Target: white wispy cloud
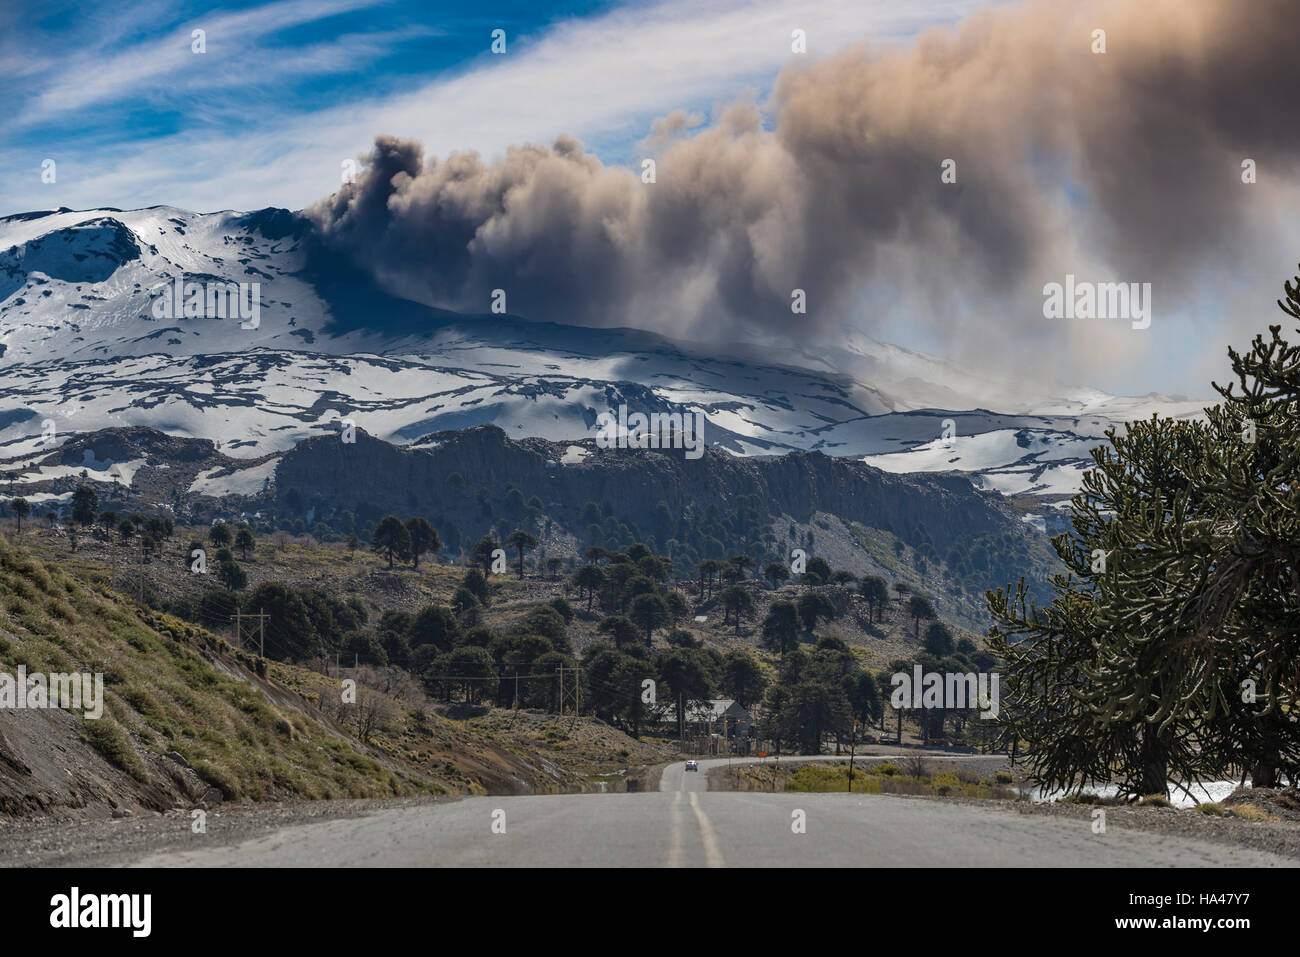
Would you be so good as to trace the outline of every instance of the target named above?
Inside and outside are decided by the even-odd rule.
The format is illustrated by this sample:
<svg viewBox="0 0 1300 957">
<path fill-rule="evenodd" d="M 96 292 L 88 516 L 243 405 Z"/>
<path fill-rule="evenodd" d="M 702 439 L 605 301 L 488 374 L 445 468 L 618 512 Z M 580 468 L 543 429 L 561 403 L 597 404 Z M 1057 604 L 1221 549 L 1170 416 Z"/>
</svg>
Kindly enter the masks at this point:
<svg viewBox="0 0 1300 957">
<path fill-rule="evenodd" d="M 170 136 L 100 147 L 91 155 L 80 155 L 74 139 L 56 187 L 42 187 L 38 158 L 0 150 L 0 162 L 32 166 L 27 182 L 4 181 L 0 207 L 15 210 L 52 206 L 133 206 L 163 203 L 199 209 L 303 206 L 337 187 L 342 160 L 362 154 L 378 132 L 419 138 L 435 156 L 470 148 L 492 156 L 518 141 L 548 141 L 561 132 L 603 145 L 621 144 L 624 152 L 647 135 L 652 120 L 677 108 L 697 109 L 728 101 L 744 91 L 765 88 L 780 69 L 792 62 L 791 31 L 806 30 L 810 58 L 822 57 L 850 43 L 903 41 L 930 24 L 952 22 L 981 4 L 976 0 L 926 0 L 910 3 L 827 0 L 814 4 L 789 0 L 670 0 L 655 5 L 622 8 L 597 17 L 560 22 L 537 36 L 509 37 L 506 55 L 491 55 L 485 29 L 481 56 L 453 75 L 433 77 L 413 91 L 385 97 L 363 97 L 304 114 L 261 98 L 236 129 L 186 128 Z M 188 44 L 170 38 L 96 63 L 93 57 L 38 99 L 26 121 L 45 120 L 127 90 L 141 90 L 173 75 L 195 83 Z M 220 35 L 263 37 L 293 24 L 366 5 L 361 0 L 289 1 L 193 24 L 207 29 L 210 51 Z M 288 57 L 279 69 L 311 70 Z M 266 75 L 249 74 L 248 85 L 266 84 Z M 319 53 L 299 51 L 305 62 Z"/>
<path fill-rule="evenodd" d="M 263 41 L 284 30 L 379 4 L 384 0 L 282 0 L 245 11 L 198 16 L 158 38 L 123 45 L 112 35 L 80 47 L 74 57 L 31 61 L 43 67 L 39 73 L 49 78 L 40 94 L 29 101 L 8 127 L 19 130 L 55 120 L 73 111 L 104 101 L 120 101 L 142 93 L 151 93 L 161 85 L 179 83 L 188 88 L 256 82 L 262 83 L 286 72 L 301 70 L 308 57 L 319 58 L 322 51 L 282 50 L 274 58 L 261 57 Z M 199 61 L 191 48 L 193 30 L 204 30 L 207 51 Z M 337 61 L 329 68 L 339 69 Z"/>
</svg>

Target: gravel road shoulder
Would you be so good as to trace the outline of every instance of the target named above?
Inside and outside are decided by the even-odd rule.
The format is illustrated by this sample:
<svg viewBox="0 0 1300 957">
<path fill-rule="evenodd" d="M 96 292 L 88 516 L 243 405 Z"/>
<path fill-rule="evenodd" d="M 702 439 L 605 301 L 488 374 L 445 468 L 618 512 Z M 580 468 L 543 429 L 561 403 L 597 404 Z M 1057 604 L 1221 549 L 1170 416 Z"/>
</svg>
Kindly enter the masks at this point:
<svg viewBox="0 0 1300 957">
<path fill-rule="evenodd" d="M 205 833 L 193 833 L 191 811 L 151 812 L 122 818 L 67 820 L 0 819 L 0 867 L 108 867 L 125 865 L 151 854 L 205 847 L 231 845 L 266 836 L 284 828 L 333 819 L 360 818 L 384 809 L 448 803 L 463 800 L 458 796 L 367 800 L 335 800 L 264 804 L 224 804 L 206 812 Z"/>
</svg>

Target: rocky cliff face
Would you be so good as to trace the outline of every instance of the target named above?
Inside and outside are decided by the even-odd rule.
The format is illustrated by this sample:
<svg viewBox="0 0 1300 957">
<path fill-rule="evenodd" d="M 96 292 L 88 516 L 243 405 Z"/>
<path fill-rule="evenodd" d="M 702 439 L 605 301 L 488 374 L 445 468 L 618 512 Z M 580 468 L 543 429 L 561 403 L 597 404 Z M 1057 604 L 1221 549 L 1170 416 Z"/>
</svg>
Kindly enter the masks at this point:
<svg viewBox="0 0 1300 957">
<path fill-rule="evenodd" d="M 828 457 L 818 452 L 797 452 L 774 458 L 737 458 L 711 449 L 695 461 L 674 450 L 607 449 L 535 439 L 510 440 L 500 428 L 485 426 L 436 434 L 409 447 L 395 447 L 358 431 L 354 444 L 332 437 L 310 439 L 286 454 L 277 468 L 276 487 L 281 498 L 296 488 L 306 504 L 355 510 L 366 505 L 402 515 L 443 513 L 458 501 L 470 502 L 476 489 L 515 485 L 527 499 L 537 495 L 552 518 L 575 527 L 585 502 L 612 503 L 633 522 L 649 522 L 660 500 L 677 514 L 687 506 L 726 508 L 738 495 L 760 495 L 771 512 L 806 521 L 818 510 L 889 531 L 908 541 L 920 527 L 940 550 L 961 534 L 1024 532 L 1017 513 L 996 495 L 976 490 L 968 480 L 955 476 L 889 474 L 853 460 Z M 447 480 L 455 472 L 466 480 L 459 493 Z"/>
</svg>

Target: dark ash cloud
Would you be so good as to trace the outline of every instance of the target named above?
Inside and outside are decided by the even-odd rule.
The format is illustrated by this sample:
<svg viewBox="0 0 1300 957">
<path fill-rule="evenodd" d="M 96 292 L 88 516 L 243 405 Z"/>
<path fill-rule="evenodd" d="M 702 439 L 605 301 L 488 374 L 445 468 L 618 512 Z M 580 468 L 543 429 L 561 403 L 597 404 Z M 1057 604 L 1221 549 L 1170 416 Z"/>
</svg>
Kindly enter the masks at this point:
<svg viewBox="0 0 1300 957">
<path fill-rule="evenodd" d="M 678 112 L 657 123 L 647 143 L 657 149 L 657 183 L 643 184 L 639 169 L 604 166 L 571 137 L 560 135 L 550 147 L 522 144 L 491 163 L 471 153 L 426 160 L 419 142 L 380 136 L 358 180 L 306 210 L 327 242 L 379 278 L 393 293 L 445 308 L 486 313 L 491 289 L 505 288 L 510 312 L 541 320 L 602 326 L 632 325 L 699 339 L 733 340 L 749 335 L 806 339 L 867 311 L 914 313 L 977 350 L 991 348 L 965 321 L 997 310 L 1027 348 L 1039 337 L 1074 336 L 1041 321 L 1042 286 L 1069 271 L 1101 279 L 1154 282 L 1158 304 L 1171 308 L 1211 274 L 1238 266 L 1276 236 L 1278 204 L 1296 196 L 1300 134 L 1295 115 L 1300 66 L 1292 37 L 1300 0 L 1033 1 L 979 12 L 953 30 L 932 30 L 906 49 L 855 48 L 815 63 L 795 57 L 776 82 L 768 130 L 755 104 L 735 104 L 711 127 L 692 130 L 693 119 Z M 810 315 L 792 316 L 789 298 L 796 287 L 808 291 Z M 1243 187 L 1239 164 L 1248 156 L 1259 164 L 1259 184 Z M 940 183 L 940 163 L 957 160 L 958 185 Z M 1095 27 L 1108 33 L 1104 56 L 1089 50 Z"/>
</svg>

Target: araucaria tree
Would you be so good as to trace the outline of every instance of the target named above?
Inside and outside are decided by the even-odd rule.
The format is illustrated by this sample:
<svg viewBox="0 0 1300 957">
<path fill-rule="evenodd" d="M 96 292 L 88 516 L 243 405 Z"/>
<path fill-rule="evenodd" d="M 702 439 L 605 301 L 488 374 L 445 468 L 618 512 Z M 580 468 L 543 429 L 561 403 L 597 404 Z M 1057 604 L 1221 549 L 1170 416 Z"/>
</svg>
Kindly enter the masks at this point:
<svg viewBox="0 0 1300 957">
<path fill-rule="evenodd" d="M 587 592 L 587 608 L 590 612 L 596 590 L 605 583 L 606 577 L 600 567 L 594 564 L 584 564 L 575 571 L 572 577 L 572 581 L 575 586 Z"/>
<path fill-rule="evenodd" d="M 516 529 L 507 537 L 506 542 L 508 546 L 517 550 L 519 557 L 519 577 L 522 581 L 524 577 L 524 556 L 526 551 L 536 548 L 539 543 L 535 536 L 523 529 Z"/>
<path fill-rule="evenodd" d="M 31 513 L 31 507 L 29 502 L 25 499 L 21 497 L 15 497 L 10 501 L 9 506 L 15 517 L 17 525 L 18 536 L 21 537 L 22 531 L 22 521 Z"/>
<path fill-rule="evenodd" d="M 241 527 L 236 533 L 234 541 L 234 546 L 240 550 L 243 558 L 247 561 L 249 551 L 254 549 L 256 545 L 255 539 L 251 531 L 248 527 Z"/>
<path fill-rule="evenodd" d="M 75 489 L 72 499 L 71 516 L 73 522 L 85 526 L 93 524 L 98 511 L 98 499 L 94 490 L 90 486 L 82 485 Z"/>
<path fill-rule="evenodd" d="M 400 519 L 394 515 L 387 515 L 381 519 L 374 531 L 371 544 L 372 551 L 386 556 L 388 560 L 388 567 L 392 569 L 395 558 L 403 560 L 409 556 L 411 545 L 410 533 Z"/>
<path fill-rule="evenodd" d="M 791 601 L 778 601 L 771 604 L 761 627 L 762 641 L 764 647 L 784 655 L 798 648 L 799 637 L 803 626 L 797 606 Z"/>
<path fill-rule="evenodd" d="M 653 631 L 666 625 L 670 622 L 670 614 L 664 601 L 657 593 L 638 594 L 632 601 L 628 616 L 634 623 L 644 629 L 646 638 L 646 644 L 651 646 Z"/>
<path fill-rule="evenodd" d="M 421 516 L 409 518 L 405 524 L 410 543 L 410 554 L 414 568 L 418 568 L 420 555 L 426 552 L 436 552 L 442 547 L 442 543 L 436 530 L 427 519 Z"/>
<path fill-rule="evenodd" d="M 1300 722 L 1294 716 L 1300 675 L 1300 347 L 1285 342 L 1278 325 L 1244 353 L 1228 350 L 1236 382 L 1216 389 L 1224 400 L 1199 423 L 1156 418 L 1106 433 L 1110 445 L 1092 451 L 1095 464 L 1072 503 L 1072 531 L 1052 541 L 1068 572 L 1053 579 L 1054 601 L 1040 609 L 1028 603 L 1025 585 L 989 593 L 992 652 L 1006 660 L 1001 708 L 1003 731 L 1026 745 L 1033 775 L 1044 788 L 1076 788 L 1093 781 L 1115 780 L 1130 795 L 1168 792 L 1169 781 L 1193 782 L 1244 770 L 1259 787 L 1300 772 Z M 1286 283 L 1285 313 L 1300 320 L 1300 279 Z"/>
</svg>

